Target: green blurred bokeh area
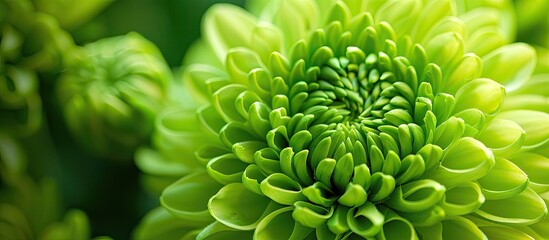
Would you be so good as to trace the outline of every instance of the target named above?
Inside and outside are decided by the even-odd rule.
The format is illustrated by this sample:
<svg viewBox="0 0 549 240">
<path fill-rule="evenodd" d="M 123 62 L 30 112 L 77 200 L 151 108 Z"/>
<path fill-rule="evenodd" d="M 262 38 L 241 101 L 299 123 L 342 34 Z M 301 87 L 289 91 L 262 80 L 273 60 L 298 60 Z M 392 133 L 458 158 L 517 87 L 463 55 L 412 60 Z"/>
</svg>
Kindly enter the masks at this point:
<svg viewBox="0 0 549 240">
<path fill-rule="evenodd" d="M 141 34 L 156 44 L 163 53 L 170 66 L 175 67 L 180 65 L 186 49 L 199 37 L 200 31 L 200 24 L 202 16 L 206 9 L 213 4 L 222 2 L 235 4 L 241 6 L 245 5 L 243 0 L 140 0 L 115 0 L 96 17 L 91 21 L 72 31 L 72 34 L 76 42 L 81 45 L 90 42 L 106 37 L 124 34 L 130 31 L 135 31 Z"/>
<path fill-rule="evenodd" d="M 84 210 L 89 216 L 92 229 L 92 236 L 109 236 L 115 239 L 130 239 L 133 229 L 148 209 L 157 205 L 156 196 L 149 195 L 143 191 L 140 185 L 138 171 L 129 158 L 130 166 L 126 163 L 102 159 L 92 154 L 82 155 L 85 151 L 80 151 L 75 143 L 64 143 L 66 139 L 70 139 L 64 126 L 57 126 L 58 133 L 57 143 L 71 145 L 77 150 L 67 151 L 60 153 L 66 165 L 62 167 L 66 177 L 61 184 L 62 195 L 70 208 L 78 208 Z M 243 6 L 244 0 L 121 0 L 116 0 L 111 3 L 95 17 L 77 28 L 69 30 L 77 45 L 81 46 L 103 38 L 127 34 L 132 31 L 137 32 L 158 46 L 168 63 L 174 70 L 179 68 L 186 50 L 200 35 L 200 26 L 202 15 L 212 4 L 225 2 Z"/>
</svg>

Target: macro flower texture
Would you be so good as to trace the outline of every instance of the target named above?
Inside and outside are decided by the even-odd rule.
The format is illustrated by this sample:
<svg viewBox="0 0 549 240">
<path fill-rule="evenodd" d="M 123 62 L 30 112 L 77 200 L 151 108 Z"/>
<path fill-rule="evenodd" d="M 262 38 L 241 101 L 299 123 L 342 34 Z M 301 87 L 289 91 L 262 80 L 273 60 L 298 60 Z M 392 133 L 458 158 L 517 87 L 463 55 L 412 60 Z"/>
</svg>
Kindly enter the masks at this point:
<svg viewBox="0 0 549 240">
<path fill-rule="evenodd" d="M 276 0 L 250 2 L 247 9 L 221 3 L 210 8 L 203 19 L 202 38 L 186 55 L 182 83 L 194 102 L 164 111 L 157 118 L 151 146 L 137 151 L 136 164 L 149 178 L 149 186 L 159 192 L 161 205 L 146 216 L 136 232 L 136 239 L 545 239 L 549 238 L 549 221 L 546 216 L 549 199 L 549 110 L 547 74 L 532 75 L 537 60 L 535 50 L 525 43 L 513 43 L 515 31 L 511 1 L 430 0 L 372 1 L 348 0 Z"/>
</svg>

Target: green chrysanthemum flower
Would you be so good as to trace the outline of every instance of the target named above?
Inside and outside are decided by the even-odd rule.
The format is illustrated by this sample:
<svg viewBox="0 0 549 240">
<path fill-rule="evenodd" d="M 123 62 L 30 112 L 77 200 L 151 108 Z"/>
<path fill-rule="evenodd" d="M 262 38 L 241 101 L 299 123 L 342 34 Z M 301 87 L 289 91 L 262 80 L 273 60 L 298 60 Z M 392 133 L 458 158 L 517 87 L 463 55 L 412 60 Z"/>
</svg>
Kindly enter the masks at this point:
<svg viewBox="0 0 549 240">
<path fill-rule="evenodd" d="M 535 52 L 529 45 L 518 43 L 506 45 L 514 35 L 512 20 L 507 20 L 508 1 L 495 8 L 472 1 L 429 0 L 383 1 L 299 1 L 281 0 L 277 1 L 254 1 L 250 8 L 257 16 L 230 5 L 216 5 L 207 12 L 203 24 L 203 39 L 188 55 L 184 80 L 199 105 L 195 115 L 185 110 L 169 112 L 157 119 L 157 139 L 152 149 L 140 150 L 136 158 L 138 166 L 146 173 L 168 179 L 184 176 L 164 189 L 160 198 L 162 206 L 148 215 L 137 232 L 137 238 L 215 239 L 544 239 L 549 237 L 547 232 L 548 172 L 549 116 L 546 101 L 537 104 L 541 109 L 524 108 L 520 96 L 542 96 L 535 91 L 547 78 L 529 80 L 535 65 Z M 506 94 L 517 97 L 508 104 L 503 105 Z"/>
<path fill-rule="evenodd" d="M 58 89 L 58 94 L 61 101 L 67 125 L 71 131 L 84 145 L 89 147 L 97 153 L 110 156 L 121 157 L 132 156 L 134 148 L 145 142 L 149 136 L 157 110 L 162 106 L 165 99 L 167 86 L 171 79 L 171 72 L 157 47 L 136 33 L 131 33 L 126 35 L 102 40 L 86 45 L 82 50 L 83 54 L 72 63 L 61 77 Z"/>
</svg>

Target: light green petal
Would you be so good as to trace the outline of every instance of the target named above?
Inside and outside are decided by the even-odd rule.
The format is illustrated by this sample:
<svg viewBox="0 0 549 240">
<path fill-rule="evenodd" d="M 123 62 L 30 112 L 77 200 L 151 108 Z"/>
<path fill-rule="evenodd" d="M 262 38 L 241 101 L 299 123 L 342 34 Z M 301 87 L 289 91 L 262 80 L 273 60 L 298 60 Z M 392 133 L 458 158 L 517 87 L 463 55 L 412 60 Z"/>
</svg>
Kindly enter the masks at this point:
<svg viewBox="0 0 549 240">
<path fill-rule="evenodd" d="M 455 60 L 460 58 L 463 54 L 464 49 L 462 36 L 454 32 L 447 32 L 436 36 L 429 40 L 429 42 L 425 45 L 425 49 L 429 57 L 431 62 L 443 67 L 448 64 L 454 64 Z"/>
<path fill-rule="evenodd" d="M 436 23 L 432 28 L 428 29 L 426 35 L 421 43 L 423 46 L 427 45 L 431 40 L 437 36 L 446 34 L 447 35 L 452 33 L 460 36 L 464 36 L 465 31 L 463 21 L 455 16 L 447 16 Z"/>
<path fill-rule="evenodd" d="M 214 220 L 208 211 L 208 200 L 217 193 L 222 186 L 203 172 L 198 172 L 184 177 L 165 188 L 160 198 L 161 205 L 172 214 L 180 218 L 187 220 L 199 222 L 209 222 Z"/>
<path fill-rule="evenodd" d="M 211 224 L 207 226 L 198 233 L 192 232 L 186 235 L 180 240 L 189 240 L 193 239 L 202 240 L 215 240 L 236 239 L 241 239 L 243 240 L 248 239 L 252 239 L 253 231 L 244 231 L 232 228 L 225 225 L 217 221 L 216 221 Z"/>
<path fill-rule="evenodd" d="M 226 77 L 227 74 L 221 69 L 214 67 L 210 65 L 202 64 L 192 64 L 194 65 L 187 66 L 183 74 L 183 81 L 187 82 L 188 90 L 195 99 L 201 99 L 205 101 L 209 99 L 211 95 L 208 91 L 207 83 L 212 80 L 218 78 Z"/>
<path fill-rule="evenodd" d="M 513 110 L 500 113 L 495 119 L 507 119 L 516 122 L 526 133 L 526 137 L 524 141 L 523 148 L 527 149 L 534 148 L 543 144 L 549 141 L 549 114 L 543 112 L 528 110 Z"/>
<path fill-rule="evenodd" d="M 242 161 L 234 154 L 226 154 L 214 158 L 209 161 L 206 167 L 209 175 L 214 179 L 220 183 L 225 185 L 231 183 L 237 182 L 241 182 L 242 176 L 244 171 L 248 165 Z"/>
<path fill-rule="evenodd" d="M 528 94 L 530 95 L 526 95 L 508 96 L 506 99 L 502 108 L 502 111 L 517 110 L 521 109 L 539 111 L 549 113 L 549 97 L 538 95 Z"/>
<path fill-rule="evenodd" d="M 319 23 L 321 15 L 320 16 L 317 4 L 313 1 L 307 0 L 303 1 L 281 0 L 276 7 L 272 6 L 272 13 L 262 13 L 262 18 L 272 18 L 274 24 L 277 25 L 284 34 L 284 43 L 288 48 L 301 39 L 304 39 L 311 30 Z"/>
<path fill-rule="evenodd" d="M 414 25 L 411 35 L 413 39 L 417 42 L 422 42 L 424 39 L 428 31 L 434 27 L 439 21 L 445 17 L 455 15 L 455 5 L 454 1 L 448 0 L 440 0 L 438 1 L 428 1 L 423 8 L 421 13 L 417 21 Z"/>
<path fill-rule="evenodd" d="M 468 82 L 477 78 L 481 76 L 482 70 L 482 61 L 477 55 L 470 53 L 466 53 L 461 59 L 461 60 L 451 67 L 447 68 L 448 73 L 444 75 L 444 90 L 450 93 L 457 91 L 460 87 Z"/>
<path fill-rule="evenodd" d="M 273 212 L 267 216 L 261 221 L 257 227 L 254 232 L 254 239 L 260 240 L 283 239 L 293 240 L 306 239 L 309 234 L 313 233 L 314 229 L 306 227 L 295 221 L 292 217 L 293 210 L 294 206 L 289 206 L 277 210 Z"/>
<path fill-rule="evenodd" d="M 415 230 L 414 226 L 408 221 L 406 219 L 399 216 L 395 213 L 389 209 L 385 209 L 381 212 L 387 211 L 385 214 L 385 221 L 382 228 L 380 232 L 377 236 L 378 239 L 383 240 L 419 240 Z"/>
<path fill-rule="evenodd" d="M 242 183 L 231 183 L 233 184 L 226 185 L 209 200 L 208 208 L 212 216 L 220 222 L 232 228 L 240 230 L 251 230 L 255 228 L 264 217 L 277 209 L 279 209 L 281 206 L 273 202 L 268 198 L 249 191 Z"/>
<path fill-rule="evenodd" d="M 422 2 L 415 0 L 407 0 L 405 1 L 389 1 L 382 6 L 375 14 L 375 21 L 378 22 L 386 21 L 392 26 L 397 34 L 397 37 L 403 36 L 405 34 L 409 34 L 419 14 L 422 9 Z"/>
<path fill-rule="evenodd" d="M 491 52 L 497 49 L 497 48 L 505 46 L 507 42 L 502 34 L 497 27 L 493 27 L 489 26 L 490 27 L 485 27 L 476 31 L 469 36 L 466 41 L 466 51 L 471 52 L 479 56 L 485 56 Z"/>
<path fill-rule="evenodd" d="M 185 221 L 173 215 L 162 207 L 158 207 L 147 213 L 143 218 L 133 234 L 134 239 L 139 240 L 157 239 L 174 240 L 178 240 L 187 233 L 195 229 L 198 229 L 207 224 L 207 223 L 192 221 Z"/>
<path fill-rule="evenodd" d="M 283 174 L 279 173 L 270 174 L 266 179 L 261 182 L 260 187 L 263 194 L 264 194 L 274 201 L 286 205 L 293 205 L 296 201 L 305 200 L 305 198 L 302 194 L 302 190 L 300 184 L 287 176 Z"/>
<path fill-rule="evenodd" d="M 509 198 L 498 200 L 488 200 L 475 212 L 483 217 L 492 221 L 504 223 L 527 225 L 535 223 L 539 221 L 545 217 L 547 213 L 547 207 L 545 203 L 538 194 L 529 188 L 515 196 Z"/>
<path fill-rule="evenodd" d="M 482 177 L 489 173 L 495 163 L 493 153 L 480 142 L 472 138 L 467 137 L 458 140 L 447 148 L 444 152 L 440 167 L 431 173 L 428 173 L 425 177 L 435 180 L 449 188 L 465 182 L 473 181 Z"/>
<path fill-rule="evenodd" d="M 524 152 L 513 155 L 508 158 L 523 171 L 528 177 L 530 181 L 530 188 L 538 192 L 544 192 L 549 190 L 549 176 L 547 173 L 549 170 L 549 158 L 543 155 L 527 152 Z"/>
<path fill-rule="evenodd" d="M 438 203 L 444 195 L 446 188 L 438 183 L 428 179 L 424 179 L 407 183 L 396 188 L 389 198 L 385 200 L 385 204 L 396 211 L 405 212 L 419 212 L 427 209 Z"/>
<path fill-rule="evenodd" d="M 235 104 L 236 98 L 243 92 L 247 90 L 244 86 L 235 84 L 231 84 L 224 87 L 216 91 L 212 97 L 212 101 L 217 111 L 223 118 L 227 123 L 234 122 L 244 122 L 245 118 L 238 111 Z"/>
<path fill-rule="evenodd" d="M 516 123 L 512 121 L 503 119 L 496 119 L 491 121 L 481 133 L 477 139 L 484 143 L 488 147 L 492 149 L 493 153 L 497 156 L 507 156 L 519 150 L 522 146 L 526 137 L 526 132 Z"/>
<path fill-rule="evenodd" d="M 161 176 L 171 176 L 178 177 L 190 173 L 191 171 L 200 169 L 196 163 L 196 162 L 189 164 L 184 163 L 177 161 L 173 161 L 164 156 L 160 153 L 152 149 L 148 148 L 141 148 L 136 151 L 135 156 L 135 163 L 138 168 L 144 173 L 152 175 Z"/>
<path fill-rule="evenodd" d="M 536 63 L 536 57 L 535 50 L 529 45 L 521 43 L 516 43 L 514 44 L 506 45 L 495 50 L 483 57 L 483 70 L 482 77 L 490 78 L 504 85 L 507 91 L 511 92 L 517 89 L 527 81 L 532 73 Z"/>
<path fill-rule="evenodd" d="M 456 94 L 456 106 L 453 112 L 458 112 L 465 109 L 476 108 L 488 115 L 496 114 L 502 106 L 505 95 L 505 88 L 493 80 L 485 78 L 480 78 L 469 82 L 461 87 Z"/>
<path fill-rule="evenodd" d="M 463 183 L 452 188 L 447 190 L 445 193 L 445 198 L 442 205 L 447 215 L 451 215 L 455 216 L 468 214 L 478 209 L 484 202 L 485 198 L 481 191 L 479 185 L 473 182 L 466 182 L 468 183 Z"/>
<path fill-rule="evenodd" d="M 347 214 L 347 222 L 351 230 L 355 233 L 365 238 L 372 237 L 378 234 L 381 230 L 385 221 L 385 217 L 371 202 L 367 202 L 360 207 L 350 209 Z"/>
<path fill-rule="evenodd" d="M 292 213 L 292 216 L 295 221 L 307 227 L 316 228 L 320 226 L 325 224 L 327 220 L 331 217 L 335 209 L 332 207 L 327 208 L 315 205 L 308 202 L 301 201 L 294 203 L 295 208 Z"/>
<path fill-rule="evenodd" d="M 248 76 L 250 72 L 254 69 L 258 68 L 262 69 L 266 69 L 258 54 L 257 53 L 247 48 L 240 47 L 229 49 L 226 55 L 226 59 L 225 64 L 227 72 L 233 82 L 244 85 L 247 85 L 248 81 Z"/>
<path fill-rule="evenodd" d="M 219 60 L 219 61 L 224 62 L 229 49 L 236 47 L 243 47 L 247 46 L 250 39 L 251 31 L 256 25 L 256 18 L 241 8 L 228 4 L 218 4 L 209 8 L 208 10 L 204 15 L 204 19 L 202 25 L 202 34 L 212 49 Z"/>
<path fill-rule="evenodd" d="M 442 239 L 446 240 L 450 240 L 469 239 L 473 240 L 474 239 L 478 239 L 487 240 L 487 238 L 482 232 L 475 224 L 475 223 L 462 217 L 449 217 L 442 221 Z"/>
<path fill-rule="evenodd" d="M 511 92 L 510 95 L 513 96 L 525 94 L 530 94 L 539 95 L 547 97 L 549 97 L 549 73 L 543 73 L 541 74 L 535 74 L 519 88 L 515 91 Z"/>
<path fill-rule="evenodd" d="M 444 240 L 451 240 L 472 239 L 487 240 L 487 238 L 477 226 L 471 221 L 462 217 L 455 216 L 453 217 L 448 217 L 444 220 L 432 226 L 428 227 L 423 227 L 417 228 L 418 233 L 425 237 L 423 239 Z"/>
<path fill-rule="evenodd" d="M 482 191 L 485 197 L 489 200 L 505 199 L 516 195 L 525 190 L 528 185 L 528 175 L 523 172 L 520 167 L 514 164 L 506 159 L 497 157 L 495 163 L 494 168 L 485 176 L 479 179 L 478 182 L 482 188 Z"/>
<path fill-rule="evenodd" d="M 533 237 L 523 232 L 513 228 L 507 226 L 501 225 L 497 225 L 499 226 L 486 226 L 480 227 L 481 231 L 490 239 L 497 240 L 506 240 L 510 239 L 523 240 L 535 240 Z"/>
</svg>

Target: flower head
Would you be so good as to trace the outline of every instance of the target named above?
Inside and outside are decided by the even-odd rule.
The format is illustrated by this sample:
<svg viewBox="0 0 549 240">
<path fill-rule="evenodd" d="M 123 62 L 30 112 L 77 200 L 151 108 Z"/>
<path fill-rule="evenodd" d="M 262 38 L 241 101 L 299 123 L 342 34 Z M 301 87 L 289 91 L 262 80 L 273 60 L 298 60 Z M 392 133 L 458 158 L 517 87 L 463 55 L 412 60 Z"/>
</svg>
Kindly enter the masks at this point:
<svg viewBox="0 0 549 240">
<path fill-rule="evenodd" d="M 136 33 L 130 33 L 126 35 L 101 40 L 84 46 L 81 53 L 62 75 L 58 87 L 58 93 L 69 130 L 86 146 L 103 155 L 119 157 L 126 157 L 132 154 L 134 149 L 148 139 L 157 109 L 162 106 L 166 95 L 166 88 L 171 79 L 171 73 L 160 52 L 154 45 Z"/>
<path fill-rule="evenodd" d="M 171 177 L 188 174 L 165 188 L 160 198 L 163 209 L 155 211 L 144 221 L 140 237 L 171 233 L 175 237 L 183 231 L 187 237 L 205 238 L 264 239 L 444 239 L 458 236 L 465 239 L 497 238 L 504 234 L 515 237 L 548 237 L 534 224 L 542 224 L 547 212 L 545 193 L 548 181 L 543 175 L 548 155 L 527 152 L 546 145 L 549 134 L 546 127 L 549 115 L 545 112 L 521 110 L 500 112 L 507 94 L 521 91 L 535 66 L 535 51 L 525 43 L 507 44 L 513 36 L 512 24 L 500 19 L 500 11 L 487 5 L 473 6 L 461 1 L 280 1 L 256 1 L 250 8 L 257 16 L 230 5 L 216 5 L 207 12 L 203 24 L 203 40 L 189 53 L 184 78 L 188 88 L 202 106 L 196 110 L 196 118 L 183 114 L 178 116 L 187 121 L 158 121 L 158 129 L 169 129 L 170 141 L 186 148 L 180 154 L 167 158 L 161 142 L 155 144 L 157 151 L 144 151 L 137 155 L 139 167 L 150 174 Z M 174 229 L 152 230 L 160 221 L 173 221 Z"/>
</svg>

